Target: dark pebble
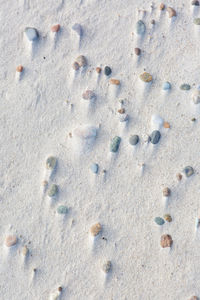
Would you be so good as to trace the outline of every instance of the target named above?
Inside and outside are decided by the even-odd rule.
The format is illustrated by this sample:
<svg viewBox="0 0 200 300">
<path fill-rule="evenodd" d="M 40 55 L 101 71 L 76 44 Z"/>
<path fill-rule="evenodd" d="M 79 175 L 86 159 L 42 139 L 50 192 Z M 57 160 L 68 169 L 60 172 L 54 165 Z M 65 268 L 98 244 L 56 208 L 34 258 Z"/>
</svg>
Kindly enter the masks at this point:
<svg viewBox="0 0 200 300">
<path fill-rule="evenodd" d="M 161 135 L 159 131 L 157 130 L 156 130 L 152 132 L 150 136 L 150 142 L 153 144 L 157 144 L 159 142 Z"/>
<path fill-rule="evenodd" d="M 194 173 L 194 169 L 190 166 L 188 166 L 183 169 L 185 170 L 183 170 L 187 178 L 188 177 L 189 177 L 193 175 Z"/>
<path fill-rule="evenodd" d="M 141 53 L 141 49 L 139 48 L 135 48 L 134 50 L 136 55 L 139 56 Z"/>
<path fill-rule="evenodd" d="M 104 72 L 106 76 L 109 76 L 112 72 L 111 68 L 108 66 L 107 65 L 104 69 Z"/>
<path fill-rule="evenodd" d="M 191 5 L 198 6 L 199 6 L 199 1 L 193 0 L 191 3 Z"/>
<path fill-rule="evenodd" d="M 139 141 L 139 136 L 137 135 L 132 135 L 131 137 L 130 135 L 129 142 L 131 145 L 136 145 Z"/>
</svg>

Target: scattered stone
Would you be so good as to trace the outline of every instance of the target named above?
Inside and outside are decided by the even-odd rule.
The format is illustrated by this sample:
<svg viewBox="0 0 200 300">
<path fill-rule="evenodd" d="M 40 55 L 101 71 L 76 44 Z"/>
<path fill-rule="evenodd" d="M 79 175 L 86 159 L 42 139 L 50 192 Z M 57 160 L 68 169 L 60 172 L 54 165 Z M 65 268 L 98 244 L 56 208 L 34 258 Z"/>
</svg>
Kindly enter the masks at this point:
<svg viewBox="0 0 200 300">
<path fill-rule="evenodd" d="M 160 5 L 160 10 L 164 10 L 165 8 L 165 6 L 162 2 Z"/>
<path fill-rule="evenodd" d="M 171 247 L 171 246 L 173 242 L 172 238 L 171 236 L 167 234 L 163 234 L 161 237 L 161 239 L 160 244 L 162 248 Z"/>
<path fill-rule="evenodd" d="M 192 99 L 194 103 L 195 104 L 199 104 L 200 102 L 200 90 L 198 89 L 197 89 L 193 91 L 192 95 Z"/>
<path fill-rule="evenodd" d="M 96 71 L 99 75 L 100 74 L 102 70 L 99 66 L 98 68 L 97 66 Z"/>
<path fill-rule="evenodd" d="M 116 85 L 120 85 L 120 81 L 116 79 L 110 79 L 110 84 Z"/>
<path fill-rule="evenodd" d="M 116 153 L 118 151 L 121 140 L 122 139 L 118 136 L 116 136 L 112 139 L 110 147 L 110 151 Z"/>
<path fill-rule="evenodd" d="M 99 168 L 98 164 L 94 163 L 91 165 L 91 171 L 96 174 L 98 173 Z"/>
<path fill-rule="evenodd" d="M 118 113 L 123 114 L 125 113 L 125 109 L 123 108 L 122 108 L 118 110 Z"/>
<path fill-rule="evenodd" d="M 170 124 L 168 122 L 164 122 L 164 128 L 170 128 Z"/>
<path fill-rule="evenodd" d="M 87 61 L 85 57 L 86 56 L 81 55 L 76 58 L 76 62 L 78 63 L 79 67 L 85 67 L 87 65 Z"/>
<path fill-rule="evenodd" d="M 182 84 L 180 87 L 181 90 L 190 90 L 190 88 L 191 88 L 189 84 Z"/>
<path fill-rule="evenodd" d="M 164 218 L 167 222 L 171 222 L 172 220 L 172 218 L 170 214 L 166 214 L 165 213 Z"/>
<path fill-rule="evenodd" d="M 22 251 L 21 250 L 22 255 L 26 257 L 29 253 L 29 250 L 27 246 L 25 246 L 27 245 L 23 246 Z"/>
<path fill-rule="evenodd" d="M 103 264 L 102 268 L 103 272 L 108 273 L 109 273 L 110 269 L 111 271 L 111 265 L 112 267 L 111 262 L 112 261 L 107 261 L 107 262 Z"/>
<path fill-rule="evenodd" d="M 185 173 L 186 177 L 189 177 L 193 175 L 194 173 L 194 169 L 190 166 L 188 166 L 184 168 L 183 172 Z"/>
<path fill-rule="evenodd" d="M 21 73 L 23 71 L 23 67 L 24 66 L 20 65 L 18 67 L 17 65 L 16 71 Z"/>
<path fill-rule="evenodd" d="M 177 15 L 175 10 L 173 8 L 169 7 L 168 6 L 167 10 L 169 14 L 169 18 L 171 18 Z"/>
<path fill-rule="evenodd" d="M 10 247 L 14 246 L 15 244 L 16 246 L 17 241 L 17 237 L 14 235 L 8 235 L 6 238 L 4 244 L 5 242 L 5 246 Z"/>
<path fill-rule="evenodd" d="M 199 1 L 195 0 L 194 0 L 190 3 L 192 4 L 190 5 L 199 6 Z"/>
<path fill-rule="evenodd" d="M 169 197 L 171 194 L 171 190 L 167 187 L 163 189 L 163 196 L 165 197 Z"/>
<path fill-rule="evenodd" d="M 136 55 L 139 56 L 141 53 L 141 49 L 139 48 L 135 48 L 134 50 Z"/>
<path fill-rule="evenodd" d="M 171 84 L 168 82 L 164 82 L 162 88 L 164 90 L 170 90 L 171 88 Z"/>
<path fill-rule="evenodd" d="M 200 18 L 195 18 L 193 21 L 194 24 L 196 25 L 200 25 Z"/>
<path fill-rule="evenodd" d="M 156 217 L 154 220 L 157 225 L 161 226 L 165 223 L 164 219 L 160 217 Z"/>
<path fill-rule="evenodd" d="M 134 145 L 138 144 L 139 140 L 139 136 L 137 135 L 131 135 L 129 139 L 129 142 L 130 144 L 136 146 Z"/>
<path fill-rule="evenodd" d="M 177 172 L 176 176 L 179 181 L 183 180 L 182 179 L 182 174 L 178 173 Z"/>
<path fill-rule="evenodd" d="M 108 66 L 107 65 L 104 69 L 104 72 L 106 76 L 109 76 L 112 72 L 111 68 Z"/>
<path fill-rule="evenodd" d="M 28 40 L 32 42 L 37 40 L 39 37 L 39 35 L 37 29 L 30 27 L 26 27 L 25 30 L 25 34 Z"/>
<path fill-rule="evenodd" d="M 51 170 L 55 169 L 55 168 L 57 164 L 57 158 L 52 156 L 51 156 L 47 158 L 46 163 L 46 168 Z"/>
<path fill-rule="evenodd" d="M 62 292 L 62 287 L 58 287 L 58 291 L 61 292 Z"/>
<path fill-rule="evenodd" d="M 51 198 L 56 196 L 58 192 L 58 186 L 56 184 L 52 184 L 48 191 L 48 196 L 51 197 Z"/>
<path fill-rule="evenodd" d="M 96 97 L 95 93 L 91 90 L 87 90 L 82 94 L 82 98 L 85 100 L 91 100 L 96 98 Z"/>
<path fill-rule="evenodd" d="M 72 27 L 73 30 L 81 37 L 83 34 L 83 30 L 81 25 L 77 23 L 75 23 Z"/>
<path fill-rule="evenodd" d="M 153 78 L 152 79 L 152 75 L 146 72 L 144 72 L 144 73 L 140 75 L 140 79 L 145 82 L 151 82 Z"/>
<path fill-rule="evenodd" d="M 68 208 L 66 206 L 62 205 L 60 205 L 59 207 L 58 205 L 57 212 L 59 214 L 67 214 L 68 212 Z"/>
<path fill-rule="evenodd" d="M 155 20 L 153 20 L 155 19 L 151 20 L 151 24 L 154 25 L 155 25 Z"/>
<path fill-rule="evenodd" d="M 51 31 L 54 32 L 54 33 L 59 31 L 60 29 L 60 25 L 59 24 L 55 24 L 57 25 L 53 25 L 51 28 Z"/>
<path fill-rule="evenodd" d="M 99 223 L 95 223 L 97 224 L 92 225 L 90 229 L 90 231 L 91 235 L 95 237 L 96 236 L 101 232 L 102 228 L 101 224 Z"/>
<path fill-rule="evenodd" d="M 158 130 L 154 130 L 151 134 L 149 138 L 150 138 L 150 142 L 153 144 L 157 144 L 159 141 L 161 137 L 161 135 L 159 131 Z"/>
<path fill-rule="evenodd" d="M 191 121 L 195 122 L 196 120 L 196 118 L 192 118 Z"/>
<path fill-rule="evenodd" d="M 146 27 L 143 21 L 141 20 L 139 20 L 136 24 L 136 33 L 139 35 L 143 35 L 145 33 L 146 29 Z"/>
</svg>

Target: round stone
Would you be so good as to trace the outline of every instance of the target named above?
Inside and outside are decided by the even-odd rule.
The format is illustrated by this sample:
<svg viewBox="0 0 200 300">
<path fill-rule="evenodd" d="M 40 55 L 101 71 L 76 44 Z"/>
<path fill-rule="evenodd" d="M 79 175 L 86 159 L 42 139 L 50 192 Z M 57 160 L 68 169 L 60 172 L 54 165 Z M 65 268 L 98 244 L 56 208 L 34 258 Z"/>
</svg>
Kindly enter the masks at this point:
<svg viewBox="0 0 200 300">
<path fill-rule="evenodd" d="M 112 140 L 111 142 L 110 149 L 111 152 L 116 153 L 118 151 L 121 140 L 122 139 L 118 136 L 115 136 Z"/>
<path fill-rule="evenodd" d="M 154 220 L 156 224 L 160 226 L 164 224 L 165 223 L 164 219 L 160 217 L 156 217 Z"/>
<path fill-rule="evenodd" d="M 8 235 L 5 240 L 5 242 L 4 242 L 7 247 L 11 247 L 15 245 L 16 245 L 17 241 L 17 237 L 14 235 Z"/>
<path fill-rule="evenodd" d="M 145 33 L 146 29 L 146 27 L 143 21 L 141 20 L 139 20 L 136 24 L 136 33 L 139 35 L 143 35 Z"/>
<path fill-rule="evenodd" d="M 60 29 L 60 25 L 59 24 L 55 24 L 57 25 L 54 25 L 51 27 L 51 31 L 54 32 L 58 32 Z"/>
<path fill-rule="evenodd" d="M 157 144 L 159 141 L 161 137 L 161 135 L 159 131 L 158 130 L 154 130 L 151 134 L 149 138 L 150 138 L 150 142 L 153 144 Z"/>
<path fill-rule="evenodd" d="M 139 140 L 139 136 L 137 135 L 131 135 L 129 139 L 129 143 L 132 145 L 134 145 L 138 144 Z"/>
<path fill-rule="evenodd" d="M 185 170 L 183 170 L 187 178 L 188 177 L 189 177 L 193 175 L 194 173 L 194 169 L 190 166 L 188 166 L 183 169 Z"/>
<path fill-rule="evenodd" d="M 190 90 L 190 88 L 191 88 L 189 84 L 182 84 L 180 87 L 181 90 Z"/>
<path fill-rule="evenodd" d="M 25 34 L 28 40 L 31 41 L 36 41 L 39 37 L 39 35 L 37 29 L 30 27 L 26 27 L 25 30 Z"/>
<path fill-rule="evenodd" d="M 68 208 L 66 206 L 62 205 L 60 205 L 59 207 L 58 205 L 57 212 L 59 214 L 67 214 L 68 212 Z"/>
<path fill-rule="evenodd" d="M 144 73 L 140 75 L 140 79 L 144 82 L 151 82 L 153 78 L 152 79 L 152 75 L 146 72 L 144 72 Z"/>
<path fill-rule="evenodd" d="M 172 218 L 170 214 L 166 214 L 165 213 L 164 218 L 167 222 L 171 222 L 172 220 Z"/>
<path fill-rule="evenodd" d="M 85 100 L 91 100 L 96 98 L 96 97 L 95 93 L 91 90 L 87 90 L 82 94 L 82 98 Z"/>
<path fill-rule="evenodd" d="M 93 163 L 91 166 L 91 171 L 96 174 L 98 173 L 99 166 L 97 165 L 99 164 Z"/>
<path fill-rule="evenodd" d="M 52 184 L 49 190 L 48 191 L 48 196 L 51 197 L 51 198 L 56 196 L 58 192 L 58 186 L 56 184 Z"/>
<path fill-rule="evenodd" d="M 141 53 L 141 49 L 139 48 L 135 48 L 134 50 L 136 55 L 139 56 Z"/>
<path fill-rule="evenodd" d="M 118 110 L 118 113 L 123 114 L 125 113 L 125 109 L 123 108 L 122 108 Z"/>
<path fill-rule="evenodd" d="M 192 99 L 194 103 L 195 104 L 199 104 L 200 102 L 200 90 L 198 89 L 194 90 L 194 92 L 192 94 Z"/>
<path fill-rule="evenodd" d="M 100 74 L 102 70 L 99 66 L 98 68 L 97 66 L 96 71 L 99 75 Z"/>
<path fill-rule="evenodd" d="M 92 236 L 96 236 L 101 232 L 102 228 L 101 224 L 99 223 L 95 223 L 97 224 L 92 225 L 90 229 L 90 232 Z"/>
<path fill-rule="evenodd" d="M 57 158 L 52 156 L 51 156 L 47 158 L 46 163 L 46 168 L 52 170 L 56 167 L 57 162 Z"/>
<path fill-rule="evenodd" d="M 18 67 L 17 65 L 16 71 L 21 73 L 23 71 L 23 67 L 24 66 L 20 65 Z"/>
<path fill-rule="evenodd" d="M 104 69 L 104 72 L 106 76 L 109 76 L 112 72 L 111 68 L 108 66 L 107 65 Z"/>
<path fill-rule="evenodd" d="M 162 248 L 171 247 L 171 246 L 173 242 L 172 237 L 168 234 L 163 234 L 161 237 L 161 239 L 160 244 Z"/>
<path fill-rule="evenodd" d="M 167 187 L 166 186 L 163 190 L 163 196 L 165 197 L 169 197 L 171 194 L 171 190 Z"/>
<path fill-rule="evenodd" d="M 104 263 L 102 267 L 103 272 L 108 273 L 111 269 L 111 265 L 112 267 L 111 262 L 112 261 L 108 261 Z"/>
<path fill-rule="evenodd" d="M 78 63 L 79 67 L 85 67 L 87 65 L 87 61 L 85 57 L 86 56 L 81 55 L 77 57 L 76 62 Z"/>
<path fill-rule="evenodd" d="M 162 88 L 164 90 L 170 90 L 171 88 L 171 84 L 168 82 L 164 82 Z"/>
</svg>

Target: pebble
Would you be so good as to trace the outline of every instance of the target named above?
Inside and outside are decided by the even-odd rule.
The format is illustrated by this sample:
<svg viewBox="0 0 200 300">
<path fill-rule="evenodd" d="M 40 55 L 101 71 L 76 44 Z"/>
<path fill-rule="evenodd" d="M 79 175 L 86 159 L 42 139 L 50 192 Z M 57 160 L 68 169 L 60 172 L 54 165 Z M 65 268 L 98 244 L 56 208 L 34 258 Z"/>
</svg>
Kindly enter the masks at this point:
<svg viewBox="0 0 200 300">
<path fill-rule="evenodd" d="M 132 145 L 134 145 L 138 144 L 139 140 L 139 136 L 137 135 L 131 135 L 129 139 L 129 143 Z"/>
<path fill-rule="evenodd" d="M 193 175 L 194 173 L 194 169 L 190 166 L 188 166 L 184 168 L 183 172 L 185 173 L 186 177 L 189 177 Z"/>
<path fill-rule="evenodd" d="M 72 67 L 75 71 L 79 70 L 79 64 L 76 62 L 75 61 L 72 65 Z"/>
<path fill-rule="evenodd" d="M 149 138 L 150 138 L 150 142 L 153 144 L 157 144 L 159 142 L 161 135 L 159 131 L 158 130 L 154 130 L 151 134 Z"/>
<path fill-rule="evenodd" d="M 199 1 L 195 0 L 194 0 L 190 3 L 192 4 L 190 5 L 199 6 Z"/>
<path fill-rule="evenodd" d="M 111 261 L 108 261 L 104 263 L 102 267 L 103 272 L 108 273 L 109 273 L 110 269 L 111 271 L 112 264 L 111 266 Z"/>
<path fill-rule="evenodd" d="M 170 196 L 171 194 L 171 190 L 167 187 L 166 186 L 163 190 L 163 196 L 166 197 Z"/>
<path fill-rule="evenodd" d="M 81 25 L 77 23 L 75 23 L 72 27 L 73 30 L 81 37 L 83 34 L 83 30 Z"/>
<path fill-rule="evenodd" d="M 39 37 L 39 35 L 37 29 L 30 27 L 26 27 L 25 29 L 25 33 L 28 40 L 31 41 L 36 41 Z"/>
<path fill-rule="evenodd" d="M 24 66 L 20 65 L 18 67 L 17 65 L 16 71 L 21 73 L 23 71 L 23 67 Z"/>
<path fill-rule="evenodd" d="M 85 67 L 87 65 L 87 61 L 85 57 L 86 56 L 81 55 L 76 58 L 76 62 L 78 63 L 79 67 Z"/>
<path fill-rule="evenodd" d="M 198 89 L 194 90 L 194 92 L 192 94 L 192 99 L 194 103 L 195 104 L 199 104 L 200 102 L 200 90 Z"/>
<path fill-rule="evenodd" d="M 154 220 L 156 224 L 161 226 L 162 225 L 165 223 L 164 219 L 160 217 L 156 217 Z"/>
<path fill-rule="evenodd" d="M 120 81 L 116 79 L 110 79 L 110 84 L 116 85 L 120 85 Z"/>
<path fill-rule="evenodd" d="M 112 139 L 110 147 L 110 151 L 116 153 L 118 151 L 121 140 L 122 139 L 118 136 L 116 136 Z"/>
<path fill-rule="evenodd" d="M 181 90 L 190 90 L 190 88 L 191 88 L 189 84 L 182 84 L 180 87 Z"/>
<path fill-rule="evenodd" d="M 102 228 L 101 224 L 99 223 L 95 223 L 97 224 L 92 225 L 90 229 L 90 231 L 91 235 L 95 237 L 96 236 L 101 232 Z"/>
<path fill-rule="evenodd" d="M 60 205 L 59 207 L 58 205 L 57 212 L 59 214 L 67 214 L 68 212 L 68 207 L 64 206 L 65 205 Z"/>
<path fill-rule="evenodd" d="M 104 69 L 104 72 L 106 76 L 109 76 L 112 72 L 111 68 L 108 66 L 107 65 Z"/>
<path fill-rule="evenodd" d="M 57 158 L 52 156 L 51 156 L 47 158 L 46 163 L 46 168 L 51 170 L 55 169 L 57 162 Z"/>
<path fill-rule="evenodd" d="M 171 222 L 172 220 L 172 218 L 170 214 L 166 214 L 165 213 L 164 218 L 167 222 Z"/>
<path fill-rule="evenodd" d="M 144 72 L 144 73 L 140 75 L 140 79 L 145 82 L 151 82 L 153 78 L 152 79 L 152 75 L 146 72 Z"/>
<path fill-rule="evenodd" d="M 182 174 L 178 173 L 177 172 L 176 176 L 179 181 L 183 180 L 182 179 Z"/>
<path fill-rule="evenodd" d="M 99 169 L 99 168 L 98 164 L 94 163 L 90 166 L 92 167 L 90 168 L 93 173 L 97 174 Z"/>
<path fill-rule="evenodd" d="M 168 6 L 167 10 L 169 14 L 169 18 L 171 18 L 177 15 L 175 10 L 173 8 L 169 7 Z"/>
<path fill-rule="evenodd" d="M 164 126 L 163 124 L 164 128 L 170 128 L 170 124 L 168 122 L 164 122 Z"/>
<path fill-rule="evenodd" d="M 171 247 L 171 246 L 173 242 L 172 238 L 171 236 L 167 234 L 163 234 L 161 237 L 161 239 L 160 244 L 162 248 Z"/>
<path fill-rule="evenodd" d="M 27 246 L 23 246 L 22 251 L 21 250 L 22 255 L 26 257 L 29 253 L 29 250 Z"/>
<path fill-rule="evenodd" d="M 165 6 L 162 2 L 160 5 L 160 10 L 164 10 L 165 8 Z"/>
<path fill-rule="evenodd" d="M 195 18 L 193 21 L 194 24 L 196 25 L 200 25 L 200 18 Z"/>
<path fill-rule="evenodd" d="M 139 35 L 141 35 L 145 33 L 146 29 L 146 27 L 143 21 L 141 20 L 139 20 L 136 24 L 136 33 Z"/>
<path fill-rule="evenodd" d="M 198 300 L 200 299 L 196 296 L 192 296 L 189 300 Z"/>
<path fill-rule="evenodd" d="M 98 68 L 97 66 L 96 71 L 99 75 L 100 74 L 102 70 L 99 66 Z"/>
<path fill-rule="evenodd" d="M 171 84 L 168 82 L 164 82 L 162 88 L 164 90 L 170 90 L 171 88 Z"/>
<path fill-rule="evenodd" d="M 125 113 L 125 109 L 123 108 L 122 108 L 118 110 L 118 113 L 123 114 Z"/>
<path fill-rule="evenodd" d="M 151 21 L 152 26 L 153 25 L 155 25 L 155 20 L 153 18 Z"/>
<path fill-rule="evenodd" d="M 58 186 L 56 184 L 52 184 L 48 191 L 48 195 L 49 197 L 53 197 L 57 195 L 58 191 Z"/>
<path fill-rule="evenodd" d="M 87 90 L 82 94 L 82 98 L 86 100 L 91 100 L 96 98 L 96 97 L 95 93 L 91 90 Z"/>
<path fill-rule="evenodd" d="M 151 125 L 153 128 L 154 129 L 158 129 L 163 126 L 164 120 L 158 115 L 155 114 L 151 116 Z"/>
<path fill-rule="evenodd" d="M 59 31 L 60 29 L 60 25 L 59 24 L 55 24 L 57 25 L 53 25 L 51 28 L 51 31 L 54 32 L 54 33 Z"/>
<path fill-rule="evenodd" d="M 5 240 L 5 242 L 4 242 L 7 247 L 11 247 L 15 245 L 16 245 L 17 241 L 17 237 L 14 235 L 8 235 Z"/>
<path fill-rule="evenodd" d="M 136 55 L 139 56 L 141 53 L 141 49 L 139 48 L 135 48 L 134 50 Z"/>
</svg>

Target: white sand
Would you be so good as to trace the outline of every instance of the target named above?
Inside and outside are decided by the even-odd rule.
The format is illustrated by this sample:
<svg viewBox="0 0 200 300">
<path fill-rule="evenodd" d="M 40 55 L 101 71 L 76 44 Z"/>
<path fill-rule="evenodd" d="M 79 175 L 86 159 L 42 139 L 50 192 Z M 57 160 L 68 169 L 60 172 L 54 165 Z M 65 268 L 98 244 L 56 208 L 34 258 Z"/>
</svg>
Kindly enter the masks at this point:
<svg viewBox="0 0 200 300">
<path fill-rule="evenodd" d="M 62 286 L 63 291 L 60 299 L 115 300 L 184 300 L 195 294 L 200 297 L 199 241 L 195 236 L 195 222 L 199 214 L 199 140 L 200 132 L 198 107 L 191 105 L 193 88 L 188 93 L 179 89 L 181 83 L 199 86 L 199 39 L 198 26 L 194 25 L 190 0 L 165 2 L 177 11 L 177 16 L 172 24 L 166 11 L 160 14 L 159 1 L 155 1 L 155 9 L 151 12 L 150 1 L 114 0 L 74 0 L 42 1 L 19 0 L 14 1 L 1 1 L 0 72 L 1 113 L 0 122 L 1 129 L 0 208 L 0 300 L 48 300 L 51 292 Z M 75 128 L 87 123 L 98 128 L 97 138 L 89 153 L 79 155 L 75 154 L 73 139 L 68 136 Z M 51 181 L 59 186 L 59 195 L 54 202 L 42 196 L 41 186 L 45 171 L 45 161 L 50 154 L 58 157 L 58 166 Z M 171 124 L 171 129 L 161 128 L 162 138 L 156 147 L 144 141 L 151 132 L 151 118 L 156 113 Z M 103 73 L 97 82 L 96 66 L 107 66 L 112 68 L 112 77 L 121 80 L 120 90 L 114 91 Z M 148 10 L 143 20 L 148 28 L 143 40 L 138 41 L 135 33 L 135 24 L 138 19 L 138 8 Z M 31 53 L 23 34 L 25 26 L 33 26 L 39 31 L 40 39 L 33 48 Z M 71 66 L 77 56 L 82 54 L 86 56 L 89 65 L 84 75 L 79 71 L 74 80 Z M 145 69 L 154 76 L 153 85 L 145 92 L 138 77 Z M 102 233 L 91 248 L 89 229 L 96 221 L 103 225 Z M 119 121 L 117 111 L 120 107 L 119 98 L 126 98 L 124 107 L 130 118 L 127 127 Z M 195 169 L 195 175 L 178 183 L 175 175 L 189 164 Z M 94 90 L 97 97 L 94 105 L 90 108 L 81 98 L 86 89 Z M 160 248 L 160 236 L 164 233 L 170 234 L 174 242 L 170 251 Z M 118 154 L 112 156 L 109 151 L 110 141 L 116 134 L 122 138 Z M 8 233 L 16 234 L 20 242 L 12 249 L 5 249 L 4 240 Z M 159 227 L 153 221 L 156 216 L 162 217 L 165 212 L 170 213 L 174 221 Z M 167 185 L 173 193 L 169 199 L 168 208 L 164 209 L 161 190 Z M 71 28 L 75 23 L 82 24 L 84 33 L 79 48 L 79 38 Z M 141 143 L 133 150 L 128 141 L 130 134 L 139 134 Z M 106 279 L 101 270 L 102 265 L 108 260 L 112 261 L 112 271 Z M 69 212 L 65 218 L 55 212 L 58 205 L 69 206 Z M 161 90 L 164 80 L 172 83 L 172 92 L 164 95 Z M 54 39 L 49 28 L 58 22 L 62 29 Z M 20 81 L 16 80 L 16 67 L 19 63 L 25 67 Z M 21 254 L 23 245 L 28 245 L 31 254 L 25 261 Z M 90 171 L 92 162 L 99 163 L 99 172 L 96 176 Z M 142 54 L 138 62 L 134 52 L 135 47 L 142 48 Z M 153 18 L 156 22 L 153 30 L 150 22 Z M 139 167 L 144 163 L 143 174 Z M 190 120 L 196 116 L 196 123 Z"/>
</svg>

